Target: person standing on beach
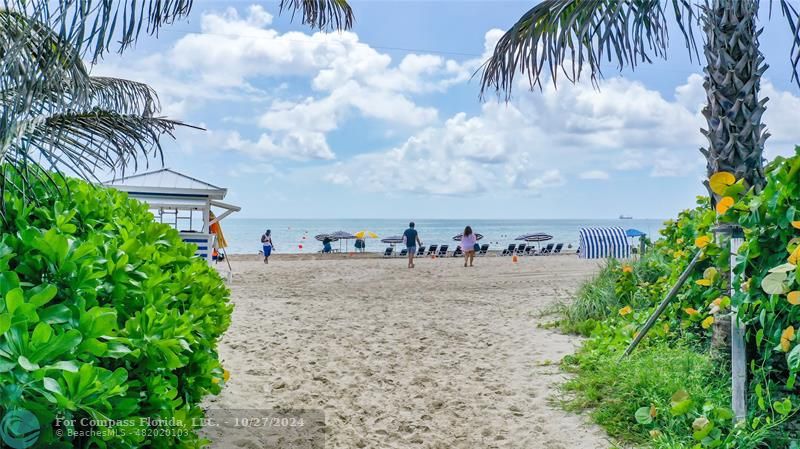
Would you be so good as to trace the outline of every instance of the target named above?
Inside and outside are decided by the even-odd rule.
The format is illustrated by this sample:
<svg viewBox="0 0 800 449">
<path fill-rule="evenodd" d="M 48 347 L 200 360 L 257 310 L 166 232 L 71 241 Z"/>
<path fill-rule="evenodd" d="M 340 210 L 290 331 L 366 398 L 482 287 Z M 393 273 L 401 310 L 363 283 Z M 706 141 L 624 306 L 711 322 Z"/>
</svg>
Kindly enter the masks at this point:
<svg viewBox="0 0 800 449">
<path fill-rule="evenodd" d="M 409 228 L 405 230 L 403 236 L 403 240 L 406 246 L 408 254 L 408 268 L 414 268 L 414 258 L 417 249 L 417 245 L 421 246 L 422 244 L 417 231 L 415 229 L 415 225 L 414 221 L 409 223 Z"/>
<path fill-rule="evenodd" d="M 461 245 L 462 251 L 464 255 L 464 267 L 472 267 L 476 251 L 477 241 L 476 235 L 472 230 L 470 226 L 466 226 L 462 235 L 461 241 Z"/>
<path fill-rule="evenodd" d="M 264 261 L 265 264 L 268 264 L 268 260 L 271 254 L 273 248 L 273 244 L 271 236 L 271 230 L 267 229 L 265 233 L 261 237 L 261 242 L 263 247 Z"/>
</svg>

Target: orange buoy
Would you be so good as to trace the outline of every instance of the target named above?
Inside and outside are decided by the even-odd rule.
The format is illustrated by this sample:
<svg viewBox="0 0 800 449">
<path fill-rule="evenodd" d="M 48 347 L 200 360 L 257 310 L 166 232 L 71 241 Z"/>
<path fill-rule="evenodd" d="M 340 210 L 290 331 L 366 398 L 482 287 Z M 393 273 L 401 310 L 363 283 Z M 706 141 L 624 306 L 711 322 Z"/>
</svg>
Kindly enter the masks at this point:
<svg viewBox="0 0 800 449">
<path fill-rule="evenodd" d="M 512 262 L 515 263 L 519 262 L 518 261 L 518 258 L 515 254 L 512 258 Z"/>
</svg>

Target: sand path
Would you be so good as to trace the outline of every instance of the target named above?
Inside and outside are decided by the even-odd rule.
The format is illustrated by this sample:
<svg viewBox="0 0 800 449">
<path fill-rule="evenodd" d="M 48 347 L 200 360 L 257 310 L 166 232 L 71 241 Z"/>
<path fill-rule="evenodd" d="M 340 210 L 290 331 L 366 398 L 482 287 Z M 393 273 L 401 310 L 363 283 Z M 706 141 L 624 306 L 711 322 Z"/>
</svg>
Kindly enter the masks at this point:
<svg viewBox="0 0 800 449">
<path fill-rule="evenodd" d="M 235 306 L 233 322 L 221 345 L 221 355 L 232 375 L 223 393 L 208 403 L 211 408 L 264 409 L 316 408 L 325 412 L 325 448 L 609 448 L 605 435 L 582 418 L 562 411 L 550 404 L 555 386 L 565 377 L 554 364 L 577 347 L 576 338 L 536 327 L 547 320 L 539 314 L 557 300 L 568 300 L 578 283 L 596 270 L 596 264 L 571 257 L 522 258 L 516 265 L 508 258 L 488 257 L 478 259 L 475 268 L 465 269 L 460 259 L 419 260 L 416 270 L 407 270 L 403 260 L 358 259 L 344 260 L 273 260 L 268 267 L 256 261 L 234 261 L 235 277 L 231 287 Z M 208 432 L 217 448 L 263 448 L 266 442 L 257 433 L 243 436 L 223 427 Z"/>
</svg>

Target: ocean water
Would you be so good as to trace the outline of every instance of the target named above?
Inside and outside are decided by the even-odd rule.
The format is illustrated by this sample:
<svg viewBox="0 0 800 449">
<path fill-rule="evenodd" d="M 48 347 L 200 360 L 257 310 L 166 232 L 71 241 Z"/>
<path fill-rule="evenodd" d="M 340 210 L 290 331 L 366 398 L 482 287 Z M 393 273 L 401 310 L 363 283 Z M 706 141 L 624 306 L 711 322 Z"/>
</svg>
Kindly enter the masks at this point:
<svg viewBox="0 0 800 449">
<path fill-rule="evenodd" d="M 313 253 L 322 250 L 322 243 L 314 239 L 314 235 L 343 231 L 353 234 L 362 230 L 374 231 L 380 238 L 366 241 L 366 250 L 370 252 L 383 252 L 388 245 L 380 242 L 381 238 L 401 234 L 407 227 L 408 221 L 393 219 L 252 219 L 227 218 L 222 223 L 222 228 L 229 245 L 227 252 L 231 254 L 256 254 L 261 248 L 260 237 L 266 229 L 270 229 L 275 247 L 274 251 L 278 253 Z M 416 220 L 416 227 L 424 246 L 449 244 L 451 251 L 458 244 L 451 239 L 462 231 L 467 224 L 477 233 L 485 235 L 481 243 L 490 243 L 490 250 L 506 248 L 509 243 L 519 243 L 515 238 L 521 234 L 543 232 L 553 236 L 552 243 L 563 243 L 577 247 L 578 232 L 581 227 L 603 226 L 619 226 L 625 229 L 634 228 L 646 233 L 653 239 L 658 238 L 658 232 L 663 226 L 664 219 L 595 219 L 499 220 L 480 220 L 460 219 L 432 220 Z M 347 242 L 341 241 L 332 243 L 334 249 L 353 250 L 354 239 Z"/>
</svg>

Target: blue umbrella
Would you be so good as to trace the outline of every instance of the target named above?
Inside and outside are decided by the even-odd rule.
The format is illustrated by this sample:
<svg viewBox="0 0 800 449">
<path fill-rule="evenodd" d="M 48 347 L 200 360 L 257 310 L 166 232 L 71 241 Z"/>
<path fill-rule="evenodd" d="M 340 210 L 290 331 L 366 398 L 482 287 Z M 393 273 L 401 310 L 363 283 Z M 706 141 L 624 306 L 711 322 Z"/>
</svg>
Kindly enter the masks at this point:
<svg viewBox="0 0 800 449">
<path fill-rule="evenodd" d="M 398 244 L 403 242 L 403 236 L 392 236 L 381 239 L 381 242 L 389 244 Z"/>
<path fill-rule="evenodd" d="M 626 236 L 631 237 L 639 237 L 646 236 L 646 233 L 643 232 L 636 229 L 629 229 L 627 230 L 626 231 Z"/>
</svg>

